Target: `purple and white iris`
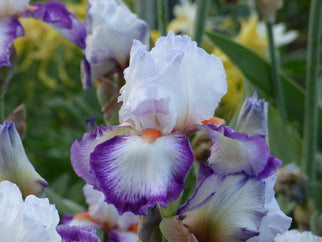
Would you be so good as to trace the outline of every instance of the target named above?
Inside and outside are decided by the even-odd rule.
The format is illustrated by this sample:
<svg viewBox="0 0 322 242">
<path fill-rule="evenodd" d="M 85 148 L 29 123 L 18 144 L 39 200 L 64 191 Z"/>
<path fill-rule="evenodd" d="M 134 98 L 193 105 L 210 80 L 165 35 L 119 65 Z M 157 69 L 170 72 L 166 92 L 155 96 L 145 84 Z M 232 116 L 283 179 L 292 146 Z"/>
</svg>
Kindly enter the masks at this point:
<svg viewBox="0 0 322 242">
<path fill-rule="evenodd" d="M 131 50 L 130 66 L 124 71 L 126 83 L 122 88 L 119 100 L 123 103 L 119 113 L 121 125 L 116 127 L 98 127 L 91 133 L 85 133 L 81 141 L 75 141 L 71 149 L 71 159 L 74 169 L 78 175 L 105 195 L 105 202 L 114 204 L 120 214 L 130 211 L 136 214 L 147 214 L 147 208 L 152 207 L 157 203 L 164 207 L 170 202 L 178 198 L 184 187 L 184 180 L 193 162 L 193 156 L 188 137 L 193 131 L 202 130 L 208 133 L 213 143 L 208 161 L 209 166 L 201 164 L 195 192 L 189 200 L 178 211 L 178 220 L 201 241 L 229 240 L 246 240 L 257 236 L 258 241 L 265 237 L 274 238 L 277 233 L 283 233 L 290 226 L 290 219 L 281 212 L 274 197 L 273 186 L 275 182 L 273 175 L 282 162 L 269 154 L 269 148 L 264 138 L 236 132 L 212 118 L 218 103 L 227 90 L 224 68 L 219 58 L 208 54 L 186 36 L 176 36 L 170 31 L 167 37 L 161 37 L 149 53 L 143 44 L 135 40 Z M 278 227 L 272 222 L 280 220 Z M 246 126 L 248 121 L 242 120 Z"/>
<path fill-rule="evenodd" d="M 88 0 L 87 4 L 86 25 L 87 34 L 86 41 L 86 47 L 84 50 L 84 59 L 82 63 L 82 81 L 84 89 L 88 89 L 92 87 L 92 81 L 94 81 L 102 76 L 112 74 L 116 72 L 122 72 L 128 66 L 131 47 L 134 39 L 139 40 L 145 44 L 149 44 L 149 31 L 147 23 L 140 19 L 128 9 L 126 5 L 120 0 L 107 0 L 103 1 L 97 0 Z"/>
<path fill-rule="evenodd" d="M 84 24 L 78 21 L 74 14 L 73 14 L 68 11 L 63 3 L 56 1 L 51 1 L 44 3 L 39 2 L 29 5 L 29 1 L 23 0 L 6 0 L 0 2 L 0 66 L 11 66 L 10 60 L 10 48 L 16 38 L 24 35 L 24 30 L 17 17 L 29 17 L 40 20 L 50 25 L 66 38 L 75 44 L 82 48 L 85 48 L 85 44 L 86 32 Z"/>
<path fill-rule="evenodd" d="M 186 36 L 175 36 L 171 31 L 167 37 L 161 37 L 157 42 L 155 47 L 149 53 L 143 44 L 138 41 L 134 41 L 131 53 L 130 65 L 125 71 L 126 85 L 122 88 L 119 100 L 124 103 L 120 111 L 120 119 L 123 125 L 116 127 L 99 127 L 92 134 L 86 133 L 81 141 L 76 141 L 73 145 L 71 151 L 71 159 L 74 169 L 85 181 L 104 193 L 106 201 L 115 205 L 119 213 L 131 211 L 137 214 L 146 214 L 148 207 L 152 207 L 157 203 L 166 208 L 168 202 L 174 201 L 183 190 L 185 178 L 193 162 L 193 154 L 187 136 L 182 132 L 192 124 L 200 124 L 205 119 L 211 118 L 222 96 L 226 93 L 227 87 L 224 68 L 219 58 L 208 54 L 200 48 Z"/>
</svg>

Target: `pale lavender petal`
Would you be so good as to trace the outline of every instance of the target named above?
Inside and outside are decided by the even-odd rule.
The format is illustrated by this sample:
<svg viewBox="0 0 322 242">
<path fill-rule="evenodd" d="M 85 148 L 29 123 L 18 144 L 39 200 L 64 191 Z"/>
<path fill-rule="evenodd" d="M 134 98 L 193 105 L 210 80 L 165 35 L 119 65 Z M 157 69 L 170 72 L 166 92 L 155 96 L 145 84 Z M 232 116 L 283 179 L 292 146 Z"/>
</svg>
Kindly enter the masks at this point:
<svg viewBox="0 0 322 242">
<path fill-rule="evenodd" d="M 259 234 L 259 229 L 261 222 L 267 211 L 264 207 L 265 199 L 265 183 L 256 179 L 251 178 L 243 174 L 226 176 L 222 182 L 223 177 L 214 173 L 213 175 L 204 180 L 200 187 L 196 189 L 195 193 L 187 204 L 183 206 L 181 212 L 186 211 L 179 216 L 183 223 L 196 237 L 200 241 L 243 241 Z M 211 197 L 197 195 L 206 193 L 211 194 Z M 206 197 L 205 201 L 200 203 L 200 197 Z M 215 182 L 216 180 L 220 181 L 218 185 L 214 184 L 211 180 Z M 186 206 L 190 206 L 191 209 L 183 208 Z M 196 204 L 192 206 L 188 204 Z"/>
<path fill-rule="evenodd" d="M 10 49 L 15 39 L 19 37 L 24 35 L 24 31 L 22 26 L 18 20 L 18 19 L 11 17 L 7 17 L 3 18 L 0 18 L 0 67 L 3 66 L 11 66 L 10 59 L 11 52 Z"/>
<path fill-rule="evenodd" d="M 187 202 L 178 209 L 177 214 L 182 214 L 200 206 L 201 206 L 209 201 L 220 187 L 223 182 L 225 177 L 223 176 L 218 175 L 214 175 L 214 171 L 208 166 L 207 166 L 200 162 L 200 166 L 197 178 L 196 188 L 194 193 L 187 201 Z"/>
<path fill-rule="evenodd" d="M 260 226 L 260 233 L 259 235 L 248 240 L 248 242 L 255 242 L 259 241 L 264 242 L 268 242 L 273 241 L 277 234 L 282 234 L 289 229 L 292 221 L 292 218 L 286 216 L 281 210 L 275 198 L 274 185 L 276 180 L 276 176 L 271 176 L 263 180 L 266 184 L 265 189 L 265 208 L 269 211 L 264 217 Z"/>
<path fill-rule="evenodd" d="M 54 1 L 50 1 L 45 3 L 38 2 L 34 4 L 27 10 L 21 15 L 24 17 L 31 17 L 35 19 L 41 20 L 44 22 L 49 24 L 59 32 L 64 37 L 78 46 L 84 49 L 86 45 L 85 44 L 86 32 L 85 25 L 78 20 L 75 15 L 68 11 L 66 7 L 62 2 Z"/>
<path fill-rule="evenodd" d="M 115 127 L 111 126 L 107 127 L 102 126 L 97 128 L 91 133 L 85 133 L 81 141 L 76 140 L 73 144 L 71 148 L 71 162 L 74 169 L 77 175 L 81 177 L 89 184 L 95 186 L 96 184 L 96 180 L 92 173 L 91 174 L 89 162 L 91 152 L 93 152 L 96 146 L 101 143 L 109 139 L 120 132 L 125 129 L 124 133 L 129 129 L 119 126 Z"/>
<path fill-rule="evenodd" d="M 267 121 L 268 103 L 263 99 L 258 100 L 256 91 L 252 97 L 247 97 L 243 104 L 243 105 L 239 113 L 236 125 L 236 132 L 246 133 L 250 136 L 260 136 L 264 138 L 268 135 L 267 125 Z"/>
<path fill-rule="evenodd" d="M 281 164 L 279 160 L 269 155 L 269 148 L 265 140 L 258 136 L 247 137 L 249 136 L 247 134 L 235 132 L 227 126 L 222 126 L 218 127 L 214 125 L 208 124 L 203 126 L 204 130 L 209 134 L 213 142 L 213 146 L 211 148 L 211 154 L 208 160 L 208 162 L 215 172 L 225 175 L 243 172 L 249 175 L 262 178 L 274 173 L 279 165 Z"/>
<path fill-rule="evenodd" d="M 135 242 L 139 241 L 139 239 L 138 234 L 130 231 L 125 231 L 111 230 L 109 234 L 108 242 Z"/>
<path fill-rule="evenodd" d="M 208 54 L 187 36 L 176 36 L 170 31 L 167 37 L 162 37 L 156 42 L 155 46 L 149 53 L 144 45 L 138 41 L 134 41 L 132 46 L 130 64 L 124 73 L 126 84 L 122 87 L 119 101 L 123 102 L 119 115 L 121 122 L 129 122 L 133 128 L 140 131 L 145 128 L 156 129 L 160 130 L 165 134 L 171 133 L 173 130 L 182 131 L 189 126 L 211 118 L 220 100 L 227 90 L 226 75 L 220 58 Z"/>
<path fill-rule="evenodd" d="M 147 207 L 152 207 L 159 202 L 161 206 L 166 207 L 168 202 L 173 201 L 178 198 L 184 187 L 184 180 L 193 162 L 193 155 L 189 141 L 186 136 L 178 132 L 167 136 L 163 136 L 152 142 L 150 142 L 135 134 L 128 134 L 116 136 L 97 146 L 90 158 L 90 163 L 92 171 L 98 181 L 100 189 L 105 195 L 105 201 L 114 204 L 121 215 L 127 211 L 131 211 L 136 214 L 147 214 Z"/>
<path fill-rule="evenodd" d="M 73 226 L 63 225 L 59 225 L 56 229 L 62 239 L 62 242 L 72 242 L 70 241 L 77 242 L 89 241 L 92 242 L 100 242 L 99 238 L 96 234 L 96 230 L 92 228 L 84 227 Z"/>
</svg>

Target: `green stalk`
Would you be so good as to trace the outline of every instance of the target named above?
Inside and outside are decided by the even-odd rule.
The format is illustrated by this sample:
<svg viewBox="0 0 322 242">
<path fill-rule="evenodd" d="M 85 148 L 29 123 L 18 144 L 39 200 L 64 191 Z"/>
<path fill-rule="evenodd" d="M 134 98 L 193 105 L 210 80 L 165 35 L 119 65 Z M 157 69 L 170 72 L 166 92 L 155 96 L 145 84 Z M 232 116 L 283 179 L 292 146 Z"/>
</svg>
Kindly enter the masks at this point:
<svg viewBox="0 0 322 242">
<path fill-rule="evenodd" d="M 318 108 L 319 86 L 319 79 L 318 75 L 319 67 L 319 59 L 321 38 L 322 2 L 321 0 L 312 0 L 311 3 L 310 10 L 308 43 L 307 62 L 306 91 L 304 117 L 304 123 L 303 134 L 304 138 L 303 151 L 303 158 L 302 167 L 308 176 L 311 190 L 311 194 L 317 203 L 315 184 L 316 186 L 316 151 L 318 140 Z"/>
<path fill-rule="evenodd" d="M 202 45 L 203 36 L 206 22 L 207 16 L 207 12 L 209 8 L 209 6 L 210 0 L 199 0 L 198 3 L 196 19 L 193 36 L 194 39 L 197 43 L 200 48 Z"/>
<path fill-rule="evenodd" d="M 0 100 L 0 123 L 3 123 L 5 119 L 5 114 L 4 107 L 5 109 L 4 100 L 4 96 L 6 95 L 2 94 L 1 93 Z"/>
<path fill-rule="evenodd" d="M 156 29 L 156 15 L 157 17 L 156 10 L 156 0 L 138 0 L 133 2 L 135 2 L 135 10 L 139 17 L 147 22 L 149 26 L 149 28 L 153 30 Z"/>
<path fill-rule="evenodd" d="M 160 32 L 161 36 L 166 36 L 167 34 L 168 15 L 168 0 L 157 0 L 158 19 L 158 28 Z"/>
<path fill-rule="evenodd" d="M 159 225 L 162 219 L 162 215 L 161 210 L 159 205 L 158 204 L 153 208 L 148 208 L 148 214 L 147 216 L 139 215 L 139 224 L 138 222 L 139 229 L 138 227 L 139 237 L 140 241 L 145 242 L 162 242 L 162 235 L 160 230 Z"/>
<path fill-rule="evenodd" d="M 273 23 L 268 21 L 266 23 L 266 27 L 268 35 L 269 46 L 269 50 L 271 65 L 271 77 L 273 82 L 274 92 L 276 102 L 278 109 L 280 113 L 285 126 L 287 122 L 287 115 L 286 111 L 284 95 L 283 96 L 283 91 L 279 75 L 279 62 L 277 52 L 274 44 L 273 27 Z"/>
</svg>

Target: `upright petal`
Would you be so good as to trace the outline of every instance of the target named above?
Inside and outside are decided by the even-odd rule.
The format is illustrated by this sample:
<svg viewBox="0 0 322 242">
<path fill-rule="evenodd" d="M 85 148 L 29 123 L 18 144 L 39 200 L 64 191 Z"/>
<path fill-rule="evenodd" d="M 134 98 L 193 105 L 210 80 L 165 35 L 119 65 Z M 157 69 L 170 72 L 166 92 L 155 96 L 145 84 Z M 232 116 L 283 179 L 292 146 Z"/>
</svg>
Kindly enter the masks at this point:
<svg viewBox="0 0 322 242">
<path fill-rule="evenodd" d="M 252 97 L 247 97 L 243 104 L 243 105 L 238 116 L 236 127 L 236 131 L 238 132 L 247 133 L 250 137 L 255 135 L 260 136 L 264 138 L 268 135 L 267 125 L 267 121 L 268 103 L 263 99 L 258 100 L 256 91 Z"/>
<path fill-rule="evenodd" d="M 135 134 L 127 134 L 116 136 L 97 146 L 91 155 L 90 160 L 91 169 L 97 180 L 101 191 L 105 194 L 105 201 L 114 204 L 121 215 L 127 211 L 131 211 L 136 214 L 146 214 L 148 207 L 152 207 L 159 202 L 161 206 L 166 207 L 168 203 L 177 199 L 184 187 L 184 180 L 193 162 L 193 154 L 187 137 L 179 133 L 175 133 L 168 136 L 163 136 L 158 138 L 153 142 L 145 139 Z"/>
<path fill-rule="evenodd" d="M 86 32 L 85 25 L 78 20 L 75 15 L 68 11 L 64 4 L 60 2 L 56 1 L 51 1 L 44 3 L 38 2 L 34 4 L 27 10 L 21 15 L 24 17 L 31 17 L 35 19 L 41 20 L 44 22 L 49 24 L 58 31 L 61 35 L 81 48 L 85 48 L 85 44 Z"/>
<path fill-rule="evenodd" d="M 208 162 L 212 168 L 217 172 L 224 175 L 244 172 L 249 175 L 257 177 L 259 179 L 272 175 L 282 163 L 281 161 L 269 155 L 269 148 L 265 140 L 258 136 L 247 137 L 249 136 L 247 134 L 235 132 L 227 126 L 215 127 L 217 126 L 209 124 L 202 126 L 212 139 L 213 145 L 211 148 L 211 154 L 208 160 Z"/>
<path fill-rule="evenodd" d="M 0 123 L 0 141 L 1 139 L 0 148 L 0 181 L 4 180 L 8 180 L 17 184 L 22 192 L 23 196 L 25 197 L 30 194 L 34 194 L 36 195 L 40 194 L 47 185 L 47 182 L 37 173 L 32 165 L 28 159 L 23 147 L 20 137 L 13 123 L 9 123 L 5 122 L 2 126 Z"/>
<path fill-rule="evenodd" d="M 3 18 L 0 18 L 0 67 L 3 66 L 11 66 L 10 59 L 9 61 L 11 52 L 10 49 L 15 39 L 19 37 L 24 35 L 24 31 L 22 26 L 18 20 L 18 19 L 11 17 L 7 17 Z"/>
<path fill-rule="evenodd" d="M 148 24 L 142 20 L 138 19 L 136 15 L 132 13 L 122 1 L 118 0 L 109 0 L 105 1 L 93 0 L 89 0 L 88 3 L 86 21 L 87 34 L 86 41 L 86 48 L 84 52 L 86 59 L 90 65 L 91 69 L 91 74 L 90 78 L 92 81 L 110 72 L 115 68 L 121 68 L 122 70 L 128 66 L 130 51 L 133 40 L 136 39 L 148 45 L 149 37 Z"/>
<path fill-rule="evenodd" d="M 73 144 L 71 148 L 71 162 L 74 169 L 77 175 L 81 177 L 89 184 L 94 186 L 96 184 L 96 180 L 90 170 L 89 159 L 90 161 L 90 155 L 94 150 L 97 145 L 111 138 L 116 135 L 122 134 L 125 132 L 130 132 L 129 128 L 121 127 L 122 126 L 114 127 L 111 126 L 107 127 L 102 126 L 96 128 L 92 133 L 86 132 L 83 137 L 81 142 L 76 140 Z"/>
<path fill-rule="evenodd" d="M 265 199 L 265 183 L 262 182 L 242 174 L 238 175 L 232 175 L 224 177 L 214 173 L 203 181 L 189 200 L 181 209 L 179 217 L 190 232 L 194 234 L 199 241 L 243 241 L 254 236 L 259 234 L 259 229 L 261 222 L 267 211 L 264 207 Z M 206 196 L 204 201 L 200 200 L 200 193 L 204 195 L 208 188 L 210 196 Z M 218 186 L 212 182 L 207 182 L 209 178 L 211 181 L 222 180 Z"/>
<path fill-rule="evenodd" d="M 0 1 L 0 18 L 17 15 L 25 10 L 26 10 L 29 5 L 30 0 L 4 0 Z"/>
<path fill-rule="evenodd" d="M 176 36 L 170 31 L 167 37 L 161 37 L 156 43 L 155 47 L 148 53 L 145 46 L 136 41 L 132 45 L 130 65 L 125 71 L 125 77 L 126 83 L 123 87 L 119 101 L 124 101 L 120 111 L 120 122 L 130 122 L 133 127 L 138 130 L 142 130 L 142 127 L 161 130 L 165 135 L 174 129 L 182 131 L 186 127 L 196 123 L 200 123 L 206 119 L 210 119 L 213 115 L 218 103 L 227 90 L 226 77 L 222 63 L 219 58 L 208 54 L 202 49 L 197 47 L 196 42 L 192 41 L 188 36 Z"/>
</svg>

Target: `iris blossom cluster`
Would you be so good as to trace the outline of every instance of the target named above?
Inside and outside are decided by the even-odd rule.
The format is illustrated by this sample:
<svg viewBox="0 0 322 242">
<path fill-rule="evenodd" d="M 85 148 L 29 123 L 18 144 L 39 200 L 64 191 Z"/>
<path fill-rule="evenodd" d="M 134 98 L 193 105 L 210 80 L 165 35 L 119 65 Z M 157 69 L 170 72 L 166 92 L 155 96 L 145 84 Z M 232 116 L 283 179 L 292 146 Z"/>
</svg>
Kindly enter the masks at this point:
<svg viewBox="0 0 322 242">
<path fill-rule="evenodd" d="M 7 1 L 1 1 L 0 6 L 0 66 L 11 66 L 10 59 L 11 51 L 10 49 L 15 39 L 24 35 L 24 30 L 18 18 L 21 17 L 30 17 L 48 23 L 67 39 L 82 48 L 85 48 L 85 42 L 86 32 L 84 24 L 78 21 L 74 14 L 73 14 L 68 11 L 63 3 L 56 1 L 51 1 L 44 3 L 39 2 L 29 5 L 29 0 L 11 0 Z"/>
<path fill-rule="evenodd" d="M 124 70 L 125 85 L 121 88 L 119 100 L 122 104 L 119 114 L 120 126 L 97 127 L 92 133 L 85 133 L 81 141 L 75 141 L 71 149 L 71 159 L 75 172 L 89 184 L 104 194 L 106 202 L 114 205 L 119 213 L 131 212 L 141 215 L 147 215 L 148 208 L 159 204 L 163 207 L 179 197 L 185 186 L 184 181 L 194 161 L 193 153 L 188 137 L 197 131 L 206 131 L 212 140 L 211 154 L 206 164 L 201 164 L 195 192 L 189 200 L 178 211 L 178 221 L 191 231 L 197 239 L 213 241 L 217 238 L 229 240 L 246 240 L 252 238 L 274 238 L 277 233 L 282 233 L 288 229 L 291 220 L 282 213 L 274 197 L 273 186 L 276 180 L 273 175 L 281 164 L 280 160 L 270 155 L 268 145 L 263 137 L 236 132 L 227 126 L 223 125 L 220 119 L 213 118 L 214 111 L 227 90 L 226 77 L 223 65 L 219 58 L 208 54 L 187 36 L 176 36 L 170 31 L 168 36 L 160 38 L 150 52 L 140 41 L 134 40 L 130 55 L 130 65 Z"/>
</svg>

